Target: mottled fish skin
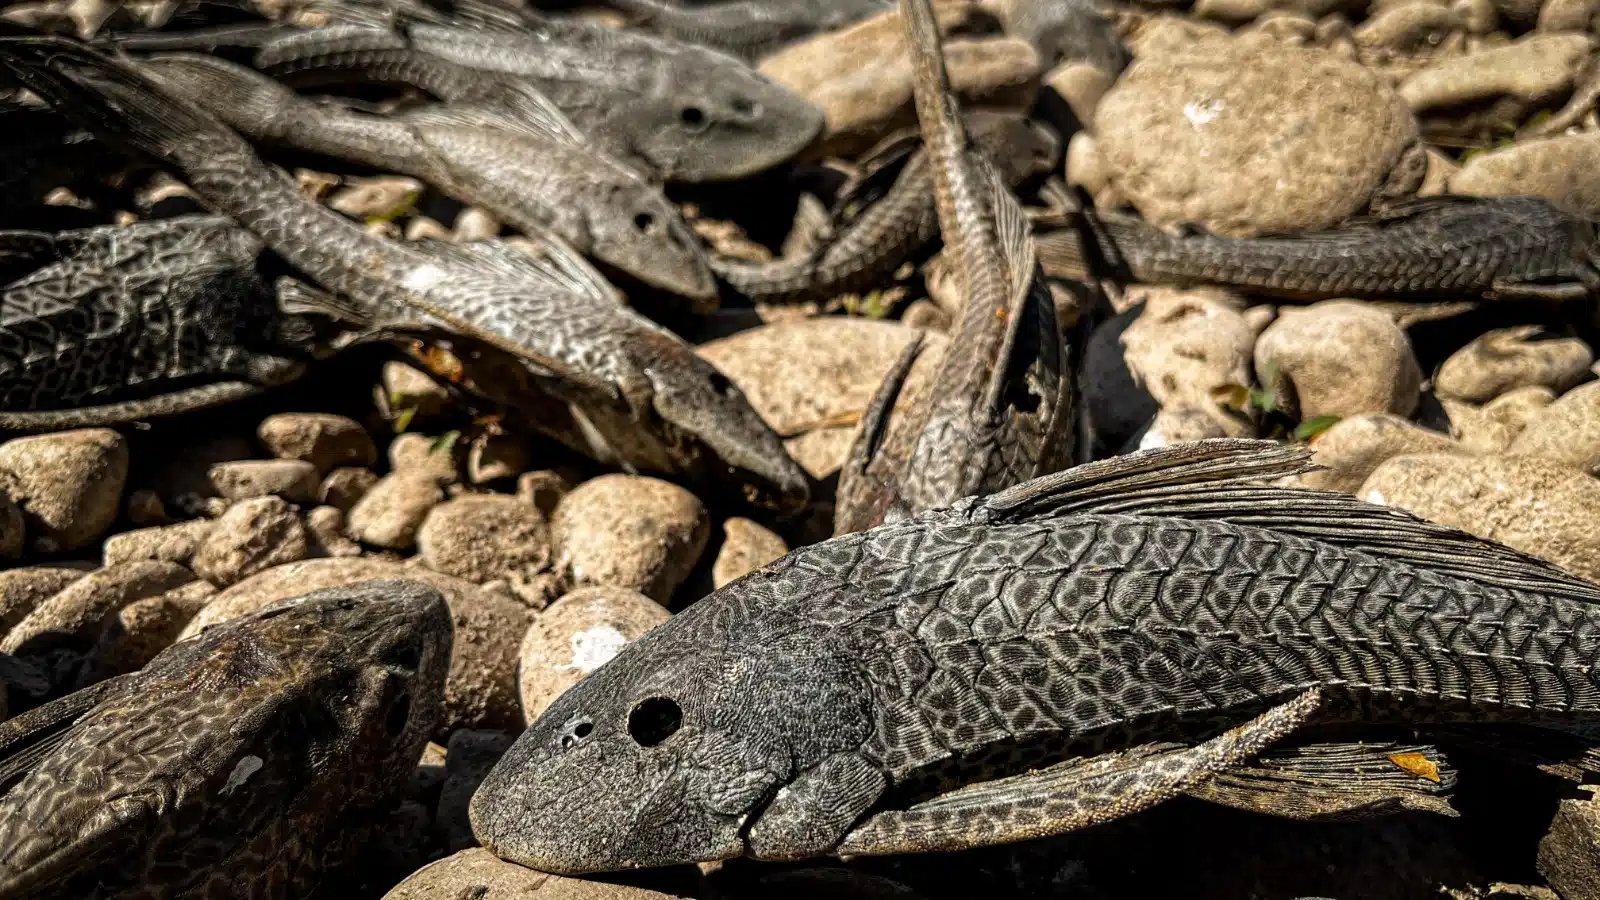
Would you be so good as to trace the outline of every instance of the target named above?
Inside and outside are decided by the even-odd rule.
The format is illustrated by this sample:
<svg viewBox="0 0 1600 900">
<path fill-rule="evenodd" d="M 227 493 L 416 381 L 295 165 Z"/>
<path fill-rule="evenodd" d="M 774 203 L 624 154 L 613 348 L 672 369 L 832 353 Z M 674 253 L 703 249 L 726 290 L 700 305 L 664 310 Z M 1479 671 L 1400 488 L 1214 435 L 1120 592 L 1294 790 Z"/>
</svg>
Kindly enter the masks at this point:
<svg viewBox="0 0 1600 900">
<path fill-rule="evenodd" d="M 860 292 L 887 284 L 895 270 L 939 237 L 939 225 L 934 196 L 934 179 L 928 154 L 919 148 L 906 159 L 883 196 L 852 217 L 839 223 L 833 232 L 803 256 L 760 263 L 713 257 L 717 275 L 744 296 L 761 303 L 821 302 L 846 293 Z M 974 144 L 992 161 L 1009 187 L 1050 170 L 1060 159 L 1061 142 L 1055 134 L 1021 114 L 992 111 L 976 111 L 965 116 Z"/>
<path fill-rule="evenodd" d="M 1600 588 L 1515 551 L 1341 494 L 1274 487 L 1269 482 L 1308 468 L 1309 450 L 1254 441 L 1205 441 L 1089 464 L 899 523 L 805 547 L 722 588 L 633 644 L 555 702 L 490 772 L 470 804 L 475 835 L 498 856 L 550 872 L 583 872 L 704 861 L 740 855 L 792 859 L 852 847 L 865 823 L 891 820 L 927 795 L 964 782 L 977 787 L 1089 754 L 1137 754 L 1152 743 L 1206 741 L 1268 709 L 1324 697 L 1332 723 L 1574 723 L 1600 720 Z M 991 824 L 976 810 L 949 813 L 944 835 L 992 844 Z M 1130 797 L 1145 785 L 1136 777 L 1121 784 Z"/>
<path fill-rule="evenodd" d="M 438 726 L 452 640 L 451 616 L 442 596 L 431 587 L 407 581 L 373 581 L 306 594 L 217 626 L 165 650 L 136 675 L 127 676 L 72 726 L 0 801 L 0 899 L 85 900 L 192 898 L 287 900 L 309 896 L 339 848 L 359 847 L 361 832 L 397 801 L 431 732 Z"/>
<path fill-rule="evenodd" d="M 600 430 L 601 445 L 575 445 L 575 449 L 646 470 L 708 480 L 708 487 L 736 486 L 755 505 L 790 511 L 805 505 L 808 479 L 736 386 L 673 334 L 625 307 L 612 289 L 575 252 L 547 241 L 538 257 L 493 241 L 459 245 L 428 242 L 401 244 L 374 235 L 302 195 L 290 177 L 259 160 L 246 142 L 213 117 L 163 91 L 137 70 L 69 41 L 54 39 L 0 40 L 0 61 L 58 108 L 177 169 L 200 197 L 256 233 L 276 253 L 328 289 L 384 312 L 385 326 L 403 331 L 408 313 L 417 330 L 478 344 L 478 350 L 515 359 L 526 382 L 504 386 L 497 399 L 514 403 L 520 394 L 541 411 L 554 395 Z M 636 447 L 649 451 L 634 458 L 611 458 Z M 558 429 L 551 436 L 571 441 L 571 430 Z M 542 415 L 531 415 L 529 424 L 540 427 Z"/>
<path fill-rule="evenodd" d="M 1171 234 L 1130 215 L 1094 212 L 1089 219 L 1103 255 L 1127 277 L 1151 283 L 1212 284 L 1292 299 L 1446 297 L 1575 299 L 1600 295 L 1600 256 L 1593 224 L 1538 197 L 1481 198 L 1438 197 L 1409 201 L 1374 219 L 1359 221 L 1321 232 L 1238 239 L 1202 233 Z"/>
<path fill-rule="evenodd" d="M 292 380 L 310 360 L 331 351 L 335 342 L 332 324 L 281 311 L 259 238 L 223 217 L 199 215 L 58 233 L 0 232 L 0 428 L 28 429 L 29 414 L 126 404 L 129 419 L 160 407 L 139 402 L 212 383 L 229 382 L 268 386 Z M 68 416 L 55 425 L 70 428 L 78 421 Z"/>
<path fill-rule="evenodd" d="M 315 102 L 254 71 L 211 57 L 188 55 L 155 57 L 142 65 L 174 93 L 208 110 L 248 138 L 338 157 L 423 179 L 464 203 L 479 206 L 515 228 L 533 235 L 552 233 L 576 249 L 643 282 L 694 301 L 692 312 L 709 312 L 716 307 L 717 289 L 706 256 L 696 236 L 660 190 L 629 168 L 592 149 L 560 111 L 525 85 L 507 85 L 501 108 L 515 104 L 524 114 L 516 117 L 484 107 L 429 106 L 383 117 L 333 104 Z"/>
<path fill-rule="evenodd" d="M 356 79 L 411 84 L 448 101 L 469 101 L 498 91 L 507 79 L 522 81 L 554 101 L 588 137 L 609 154 L 675 183 L 742 179 L 786 162 L 805 149 L 824 127 L 822 111 L 732 56 L 690 43 L 568 19 L 547 18 L 522 32 L 413 23 L 398 30 L 353 26 L 293 32 L 264 43 L 252 61 L 262 71 L 302 83 Z"/>
<path fill-rule="evenodd" d="M 962 315 L 932 382 L 906 414 L 893 415 L 894 398 L 903 384 L 906 367 L 897 368 L 879 390 L 841 475 L 835 520 L 836 533 L 860 530 L 953 502 L 960 497 L 991 492 L 1070 465 L 1074 457 L 1076 380 L 1023 211 L 999 171 L 970 146 L 946 72 L 937 27 L 930 11 L 912 6 L 903 11 L 912 62 L 915 100 L 933 175 L 940 230 L 967 293 Z"/>
<path fill-rule="evenodd" d="M 607 0 L 609 6 L 629 14 L 632 24 L 667 36 L 716 48 L 747 59 L 756 59 L 812 34 L 837 29 L 888 9 L 889 0 L 812 0 L 803 3 L 790 0 L 722 0 L 701 5 L 683 5 L 665 0 Z"/>
</svg>

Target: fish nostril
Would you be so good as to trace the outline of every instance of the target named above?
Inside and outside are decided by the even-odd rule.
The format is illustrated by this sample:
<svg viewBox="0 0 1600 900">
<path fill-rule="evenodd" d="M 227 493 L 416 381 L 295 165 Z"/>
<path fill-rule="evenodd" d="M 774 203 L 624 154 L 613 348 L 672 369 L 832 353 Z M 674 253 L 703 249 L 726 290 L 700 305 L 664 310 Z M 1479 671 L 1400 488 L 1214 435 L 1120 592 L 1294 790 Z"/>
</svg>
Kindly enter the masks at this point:
<svg viewBox="0 0 1600 900">
<path fill-rule="evenodd" d="M 633 219 L 633 223 L 636 229 L 641 232 L 647 232 L 655 222 L 654 216 L 647 212 L 642 212 L 635 215 Z"/>
<path fill-rule="evenodd" d="M 698 130 L 704 128 L 706 124 L 705 112 L 697 106 L 686 106 L 679 113 L 680 122 L 692 130 Z"/>
<path fill-rule="evenodd" d="M 758 116 L 761 111 L 760 103 L 741 97 L 733 100 L 731 104 L 732 110 L 738 115 L 751 118 Z"/>
</svg>

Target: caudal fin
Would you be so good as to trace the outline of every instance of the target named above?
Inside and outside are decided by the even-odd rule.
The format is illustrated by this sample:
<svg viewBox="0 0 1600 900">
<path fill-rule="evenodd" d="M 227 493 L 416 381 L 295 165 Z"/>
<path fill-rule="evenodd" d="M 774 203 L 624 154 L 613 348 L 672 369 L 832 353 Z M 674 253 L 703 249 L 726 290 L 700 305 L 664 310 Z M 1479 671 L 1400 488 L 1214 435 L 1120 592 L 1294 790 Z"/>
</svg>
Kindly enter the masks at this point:
<svg viewBox="0 0 1600 900">
<path fill-rule="evenodd" d="M 310 103 L 286 86 L 249 68 L 213 57 L 196 54 L 176 54 L 156 57 L 140 62 L 140 70 L 156 79 L 166 92 L 211 113 L 241 133 L 257 140 L 277 140 Z"/>
</svg>

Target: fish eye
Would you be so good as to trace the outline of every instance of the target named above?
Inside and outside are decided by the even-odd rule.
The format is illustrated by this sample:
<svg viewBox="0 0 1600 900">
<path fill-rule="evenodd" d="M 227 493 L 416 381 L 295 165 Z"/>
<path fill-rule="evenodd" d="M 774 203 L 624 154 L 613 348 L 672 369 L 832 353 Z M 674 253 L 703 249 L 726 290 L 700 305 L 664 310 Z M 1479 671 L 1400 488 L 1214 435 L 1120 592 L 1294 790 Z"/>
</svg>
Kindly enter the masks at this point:
<svg viewBox="0 0 1600 900">
<path fill-rule="evenodd" d="M 634 216 L 633 223 L 636 229 L 641 232 L 647 232 L 655 222 L 654 216 L 647 212 L 640 212 Z"/>
<path fill-rule="evenodd" d="M 697 131 L 704 128 L 706 124 L 705 112 L 697 106 L 686 106 L 680 112 L 679 116 L 681 123 L 691 130 Z"/>
<path fill-rule="evenodd" d="M 674 700 L 664 697 L 651 697 L 640 701 L 629 714 L 627 729 L 634 741 L 642 747 L 652 747 L 661 743 L 678 731 L 682 723 L 682 710 Z"/>
<path fill-rule="evenodd" d="M 718 372 L 710 375 L 708 380 L 712 390 L 720 396 L 727 397 L 731 393 L 732 385 L 730 379 Z"/>
<path fill-rule="evenodd" d="M 396 737 L 403 731 L 407 723 L 411 706 L 409 694 L 403 693 L 392 702 L 386 716 L 384 725 L 386 733 L 391 737 Z"/>
</svg>

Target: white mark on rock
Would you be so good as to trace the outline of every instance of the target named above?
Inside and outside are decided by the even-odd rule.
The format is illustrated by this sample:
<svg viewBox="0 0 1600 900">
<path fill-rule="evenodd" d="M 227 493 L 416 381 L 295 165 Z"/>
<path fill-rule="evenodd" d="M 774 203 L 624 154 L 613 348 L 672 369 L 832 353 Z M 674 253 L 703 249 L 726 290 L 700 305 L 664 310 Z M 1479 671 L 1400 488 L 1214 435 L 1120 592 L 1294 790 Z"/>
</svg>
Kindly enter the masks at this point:
<svg viewBox="0 0 1600 900">
<path fill-rule="evenodd" d="M 1138 447 L 1139 450 L 1145 450 L 1156 449 L 1167 446 L 1168 442 L 1164 435 L 1157 430 L 1153 428 L 1147 431 L 1140 441 Z"/>
<path fill-rule="evenodd" d="M 263 767 L 264 763 L 262 759 L 254 755 L 246 755 L 239 760 L 220 791 L 224 795 L 229 794 L 244 784 L 248 778 Z"/>
<path fill-rule="evenodd" d="M 630 642 L 620 631 L 608 625 L 599 625 L 574 634 L 570 639 L 572 651 L 571 663 L 553 666 L 556 671 L 575 670 L 585 674 L 593 671 L 613 658 Z"/>
<path fill-rule="evenodd" d="M 1369 491 L 1365 499 L 1369 504 L 1382 505 L 1386 505 L 1386 497 L 1379 491 L 1375 489 Z"/>
<path fill-rule="evenodd" d="M 404 279 L 403 284 L 407 289 L 415 291 L 425 291 L 439 284 L 445 277 L 445 272 L 437 266 L 430 264 L 425 264 L 412 270 Z"/>
<path fill-rule="evenodd" d="M 1183 113 L 1193 126 L 1198 127 L 1209 124 L 1217 119 L 1224 107 L 1223 102 L 1215 98 L 1202 101 L 1188 103 L 1183 108 Z"/>
</svg>

